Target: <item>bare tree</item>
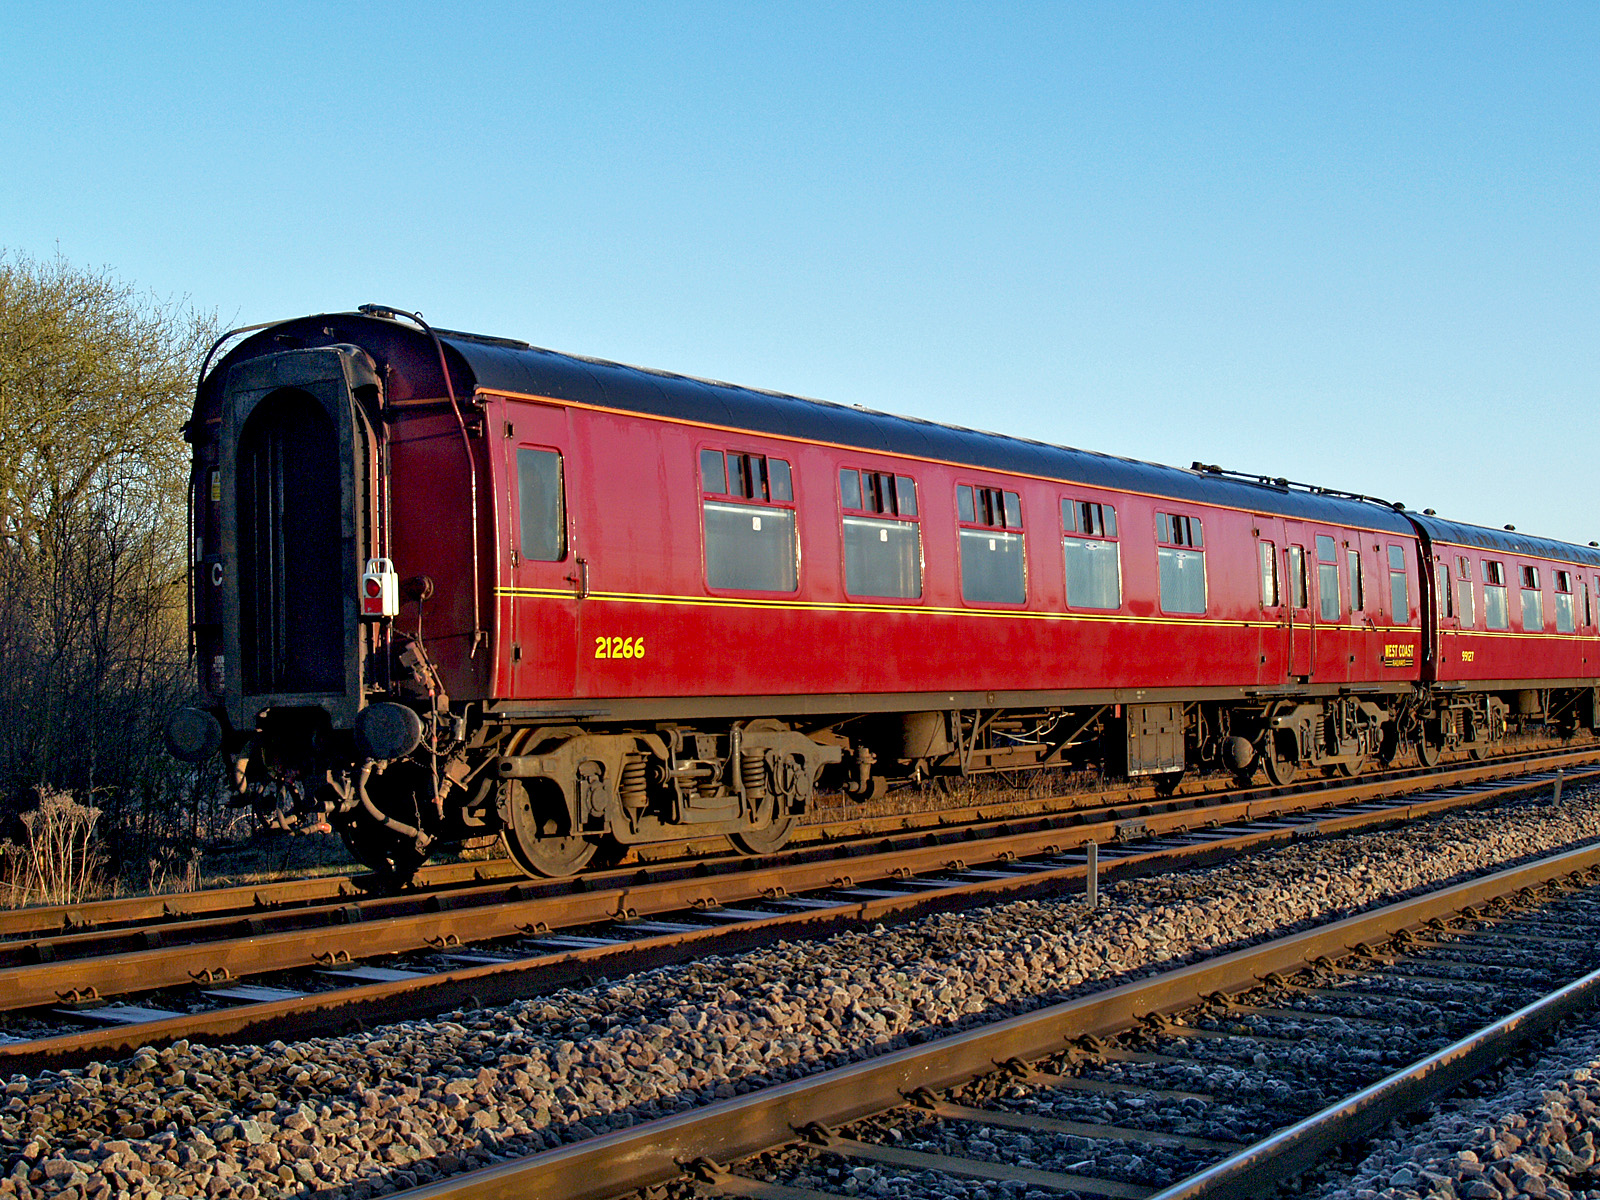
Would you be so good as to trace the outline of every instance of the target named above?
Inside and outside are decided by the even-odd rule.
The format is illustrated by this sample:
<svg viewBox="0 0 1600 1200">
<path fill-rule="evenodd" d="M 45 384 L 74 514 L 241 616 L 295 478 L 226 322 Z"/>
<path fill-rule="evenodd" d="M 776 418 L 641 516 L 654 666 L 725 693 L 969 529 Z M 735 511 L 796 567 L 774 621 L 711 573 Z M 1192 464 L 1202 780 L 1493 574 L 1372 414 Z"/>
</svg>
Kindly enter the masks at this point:
<svg viewBox="0 0 1600 1200">
<path fill-rule="evenodd" d="M 0 726 L 0 817 L 12 818 L 44 794 L 65 791 L 96 807 L 114 869 L 147 857 L 151 844 L 183 834 L 190 777 L 161 751 L 159 729 L 165 714 L 187 694 L 184 517 L 187 452 L 179 431 L 189 412 L 192 383 L 215 323 L 184 305 L 146 296 L 106 272 L 0 253 L 0 698 L 8 717 Z"/>
</svg>

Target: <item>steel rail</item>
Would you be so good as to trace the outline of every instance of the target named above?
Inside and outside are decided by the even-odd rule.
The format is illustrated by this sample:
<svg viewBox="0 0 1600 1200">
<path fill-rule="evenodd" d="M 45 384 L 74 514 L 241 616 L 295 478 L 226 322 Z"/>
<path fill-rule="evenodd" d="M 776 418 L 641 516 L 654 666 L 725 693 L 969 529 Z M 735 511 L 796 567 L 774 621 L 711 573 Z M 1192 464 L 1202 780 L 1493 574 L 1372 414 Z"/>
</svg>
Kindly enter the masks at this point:
<svg viewBox="0 0 1600 1200">
<path fill-rule="evenodd" d="M 1320 957 L 1339 957 L 1364 944 L 1377 943 L 1467 908 L 1567 877 L 1600 878 L 1600 845 L 1589 845 L 1253 947 L 934 1041 L 548 1151 L 395 1194 L 403 1200 L 524 1200 L 533 1197 L 603 1200 L 678 1178 L 684 1168 L 703 1159 L 722 1164 L 795 1143 L 807 1127 L 840 1125 L 901 1106 L 919 1087 L 937 1091 L 953 1088 L 1011 1062 L 1043 1059 L 1066 1050 L 1077 1037 L 1119 1034 L 1149 1016 L 1166 1015 L 1203 1003 L 1212 994 L 1245 992 L 1270 975 L 1291 973 Z"/>
<path fill-rule="evenodd" d="M 142 920 L 169 924 L 220 916 L 279 914 L 291 906 L 370 896 L 360 885 L 372 876 L 353 871 L 300 879 L 0 910 L 0 947 L 32 938 L 48 938 L 61 947 L 64 937 L 100 928 L 133 927 Z M 798 851 L 837 848 L 841 843 L 916 834 L 949 834 L 961 828 L 1014 821 L 1070 820 L 1090 812 L 1148 805 L 1188 807 L 1205 803 L 1209 792 L 1199 791 L 1180 797 L 1158 797 L 1150 787 L 1089 796 L 1069 793 L 1035 799 L 998 800 L 987 804 L 868 817 L 852 814 L 799 826 L 789 845 L 769 858 L 787 857 Z M 622 869 L 587 874 L 590 881 L 627 877 L 641 868 L 658 870 L 676 865 L 736 869 L 749 863 L 749 858 L 730 851 L 721 836 L 640 848 L 654 853 Z M 414 881 L 420 890 L 503 881 L 530 887 L 559 887 L 571 880 L 530 878 L 509 858 L 429 864 L 419 870 Z M 1291 789 L 1226 789 L 1241 798 L 1323 789 L 1327 781 L 1311 781 Z"/>
<path fill-rule="evenodd" d="M 339 988 L 284 1000 L 251 1003 L 136 1023 L 0 1045 L 0 1071 L 33 1072 L 128 1054 L 142 1046 L 167 1044 L 178 1039 L 267 1041 L 315 1035 L 364 1025 L 425 1017 L 453 1008 L 510 1002 L 557 988 L 720 953 L 739 953 L 784 937 L 814 939 L 884 921 L 902 921 L 922 914 L 1067 891 L 1081 885 L 1086 867 L 1072 865 L 1004 878 L 987 877 L 934 890 L 876 897 L 819 910 L 796 912 L 700 929 L 435 973 L 412 979 Z M 1108 879 L 1204 865 L 1247 850 L 1372 824 L 1392 823 L 1401 812 L 1412 816 L 1487 799 L 1481 794 L 1326 818 L 1289 827 L 1275 826 L 1184 846 L 1126 852 L 1105 862 Z M 1511 790 L 1529 790 L 1543 784 L 1524 783 Z"/>
<path fill-rule="evenodd" d="M 31 937 L 49 937 L 86 929 L 111 927 L 145 921 L 183 921 L 221 914 L 237 915 L 280 911 L 287 906 L 365 896 L 359 881 L 368 877 L 363 871 L 356 870 L 297 879 L 224 886 L 177 892 L 0 910 L 0 939 L 22 940 Z M 488 881 L 497 878 L 528 878 L 508 859 L 433 864 L 418 871 L 418 882 L 429 887 Z"/>
<path fill-rule="evenodd" d="M 1194 790 L 1163 797 L 1152 787 L 1123 787 L 1096 794 L 1066 793 L 1032 799 L 998 799 L 959 807 L 870 816 L 846 812 L 797 827 L 794 838 L 779 855 L 883 837 L 946 833 L 968 826 L 1032 820 L 1070 820 L 1101 809 L 1195 808 L 1223 795 L 1235 803 L 1291 795 L 1307 796 L 1392 782 L 1403 788 L 1446 776 L 1436 772 L 1496 767 L 1508 771 L 1577 765 L 1600 758 L 1600 745 L 1576 749 L 1538 748 L 1480 763 L 1454 764 L 1429 774 L 1416 767 L 1397 768 L 1355 780 L 1307 779 L 1285 787 L 1262 786 L 1242 790 L 1231 784 L 1199 779 Z M 276 913 L 290 906 L 366 897 L 360 881 L 370 877 L 354 871 L 294 879 L 0 910 L 0 943 L 58 937 L 86 930 L 160 921 L 163 925 L 224 915 Z M 715 867 L 735 869 L 750 859 L 730 852 L 720 836 L 642 848 L 640 860 L 623 869 L 589 874 L 590 880 L 623 877 L 635 871 L 709 862 Z M 506 881 L 531 886 L 563 882 L 530 879 L 508 858 L 428 864 L 419 870 L 415 881 L 423 890 Z"/>
<path fill-rule="evenodd" d="M 425 910 L 368 921 L 359 902 L 340 909 L 347 923 L 174 946 L 160 946 L 107 956 L 0 968 L 0 1004 L 11 1010 L 194 983 L 214 984 L 268 971 L 333 966 L 353 959 L 434 950 L 567 927 L 698 909 L 709 910 L 793 894 L 969 868 L 968 862 L 1004 867 L 1016 859 L 1060 854 L 1083 844 L 1189 831 L 1198 817 L 1218 827 L 1350 803 L 1351 789 L 1334 789 L 1309 797 L 1238 801 L 1145 816 L 1129 821 L 1103 821 L 1003 835 L 958 845 L 944 841 L 840 859 L 760 866 L 719 875 L 672 871 L 672 878 L 629 882 L 590 892 L 581 878 L 557 894 L 484 905 L 448 891 L 427 896 Z M 1385 814 L 1388 820 L 1402 820 L 1541 786 L 1543 781 L 1511 782 L 1500 788 L 1405 804 Z M 1502 777 L 1511 767 L 1497 765 L 1444 773 L 1443 786 L 1454 776 Z M 1352 789 L 1369 799 L 1403 790 L 1401 782 L 1389 781 Z M 1372 822 L 1370 814 L 1351 814 L 1328 823 L 1326 832 Z M 1042 884 L 1042 873 L 1029 873 L 1018 880 L 1021 886 Z"/>
<path fill-rule="evenodd" d="M 0 1045 L 0 1074 L 70 1066 L 124 1054 L 179 1039 L 264 1041 L 322 1034 L 335 1030 L 423 1017 L 453 1008 L 507 1003 L 551 990 L 707 956 L 744 952 L 783 937 L 812 940 L 876 923 L 1061 892 L 1082 881 L 1087 867 L 1079 864 L 1002 879 L 988 878 L 929 891 L 878 897 L 817 910 L 775 914 L 765 919 L 654 936 L 427 975 L 420 978 L 336 989 L 291 999 L 247 1004 L 140 1023 Z M 1181 847 L 1129 853 L 1102 861 L 1101 876 L 1112 879 L 1205 865 L 1245 850 L 1286 843 L 1297 837 L 1345 828 L 1354 816 L 1286 828 L 1274 828 Z M 1396 809 L 1370 815 L 1370 821 L 1393 821 Z"/>
<path fill-rule="evenodd" d="M 187 920 L 208 915 L 274 911 L 288 905 L 368 895 L 359 884 L 372 876 L 357 867 L 348 871 L 297 879 L 219 886 L 194 890 L 0 909 L 0 939 L 18 940 L 146 921 Z M 1036 798 L 997 799 L 955 808 L 931 808 L 890 815 L 865 816 L 843 808 L 817 810 L 818 819 L 798 826 L 785 850 L 900 834 L 947 831 L 961 826 L 1005 821 L 1071 817 L 1081 812 L 1139 804 L 1195 802 L 1207 794 L 1200 790 L 1178 799 L 1158 797 L 1152 787 L 1127 787 L 1097 794 L 1064 793 Z M 506 880 L 531 885 L 562 882 L 531 878 L 508 857 L 425 864 L 415 875 L 414 883 L 422 889 Z M 655 868 L 685 860 L 697 865 L 708 858 L 728 867 L 749 861 L 728 849 L 725 837 L 715 836 L 637 847 L 640 858 L 625 869 L 589 873 L 590 880 L 627 874 L 644 866 Z M 1247 796 L 1286 789 L 1227 787 L 1227 791 Z M 1308 791 L 1319 781 L 1307 781 Z"/>
<path fill-rule="evenodd" d="M 85 1063 L 180 1039 L 264 1041 L 328 1033 L 363 1025 L 428 1016 L 456 1007 L 508 1002 L 552 989 L 716 953 L 737 953 L 782 937 L 820 938 L 853 927 L 1072 889 L 1083 877 L 1082 865 L 1008 877 L 986 877 L 974 882 L 836 906 L 820 912 L 802 912 L 561 953 L 521 957 L 499 964 L 430 973 L 401 981 L 343 987 L 277 1001 L 258 1002 L 0 1045 L 0 1068 L 26 1072 Z M 1395 818 L 1487 799 L 1483 794 L 1335 817 L 1290 827 L 1276 826 L 1181 847 L 1126 853 L 1107 864 L 1107 875 L 1119 877 L 1207 864 L 1253 848 L 1366 824 L 1392 823 Z M 1525 783 L 1511 790 L 1528 790 L 1541 784 Z"/>
<path fill-rule="evenodd" d="M 0 947 L 46 937 L 58 948 L 85 931 L 120 928 L 137 936 L 137 922 L 159 922 L 168 929 L 174 921 L 284 913 L 292 906 L 310 906 L 322 901 L 370 898 L 360 883 L 373 877 L 355 870 L 301 879 L 0 910 Z M 1085 813 L 1151 804 L 1186 807 L 1205 802 L 1206 793 L 1196 792 L 1180 798 L 1161 798 L 1148 788 L 1089 796 L 1069 793 L 1029 800 L 1019 798 L 954 809 L 935 809 L 870 817 L 852 814 L 800 826 L 784 849 L 764 857 L 782 859 L 798 853 L 835 850 L 847 842 L 919 835 L 950 835 L 962 829 L 1004 822 L 1072 820 Z M 732 852 L 721 836 L 637 848 L 640 858 L 624 868 L 585 874 L 590 882 L 629 877 L 642 868 L 655 871 L 677 867 L 737 870 L 750 865 L 750 857 Z M 428 864 L 413 879 L 419 890 L 499 882 L 531 888 L 570 886 L 572 880 L 531 878 L 509 858 Z M 1303 789 L 1233 789 L 1233 794 L 1248 797 Z M 1303 790 L 1314 793 L 1318 781 L 1310 781 Z"/>
<path fill-rule="evenodd" d="M 1432 1055 L 1307 1118 L 1154 1195 L 1148 1200 L 1243 1200 L 1266 1193 L 1274 1184 L 1302 1173 L 1340 1145 L 1374 1133 L 1390 1121 L 1415 1110 L 1489 1070 L 1528 1041 L 1547 1032 L 1566 1019 L 1593 1006 L 1600 997 L 1600 971 L 1595 971 L 1454 1043 Z"/>
<path fill-rule="evenodd" d="M 154 925 L 112 923 L 80 929 L 69 911 L 66 931 L 0 941 L 0 967 L 179 944 L 194 945 L 209 937 L 219 940 L 242 932 L 258 936 L 264 933 L 353 923 L 353 908 L 362 921 L 428 911 L 439 901 L 427 890 L 408 889 L 395 894 L 367 895 L 347 876 L 310 882 L 332 884 L 328 895 L 298 903 L 263 904 L 261 889 L 237 889 L 232 906 L 226 897 L 195 912 L 171 912 L 174 897 L 163 901 L 161 919 Z M 453 864 L 458 870 L 428 875 L 434 891 L 453 886 L 450 904 L 457 907 L 590 891 L 631 882 L 723 874 L 752 870 L 764 864 L 791 864 L 800 861 L 835 861 L 865 848 L 881 852 L 922 838 L 924 844 L 963 844 L 997 832 L 1060 828 L 1090 820 L 1095 813 L 1114 821 L 1132 806 L 1102 803 L 1096 806 L 981 819 L 965 826 L 942 819 L 935 825 L 916 825 L 873 836 L 863 833 L 781 850 L 757 859 L 724 850 L 718 857 L 663 861 L 569 878 L 540 879 L 527 877 L 509 860 L 478 864 Z M 1188 810 L 1192 803 L 1168 801 L 1168 811 Z M 127 911 L 149 910 L 147 900 Z M 490 871 L 466 869 L 489 866 L 502 868 Z M 238 906 L 246 897 L 254 902 L 247 907 Z M 302 896 L 299 888 L 284 895 Z M 315 887 L 304 890 L 315 898 Z"/>
</svg>

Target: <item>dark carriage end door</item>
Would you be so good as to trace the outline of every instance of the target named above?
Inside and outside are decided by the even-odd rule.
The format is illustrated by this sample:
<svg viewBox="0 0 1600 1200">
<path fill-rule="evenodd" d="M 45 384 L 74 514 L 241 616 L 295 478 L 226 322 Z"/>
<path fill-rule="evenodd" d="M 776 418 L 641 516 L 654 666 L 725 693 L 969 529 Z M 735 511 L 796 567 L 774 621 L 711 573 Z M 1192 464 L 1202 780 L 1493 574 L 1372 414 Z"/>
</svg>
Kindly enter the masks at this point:
<svg viewBox="0 0 1600 1200">
<path fill-rule="evenodd" d="M 559 699 L 571 696 L 575 683 L 577 606 L 586 583 L 586 568 L 575 547 L 574 501 L 580 486 L 574 467 L 567 409 L 508 400 L 503 411 L 507 519 L 505 545 L 510 585 L 510 692 L 517 699 Z"/>
</svg>

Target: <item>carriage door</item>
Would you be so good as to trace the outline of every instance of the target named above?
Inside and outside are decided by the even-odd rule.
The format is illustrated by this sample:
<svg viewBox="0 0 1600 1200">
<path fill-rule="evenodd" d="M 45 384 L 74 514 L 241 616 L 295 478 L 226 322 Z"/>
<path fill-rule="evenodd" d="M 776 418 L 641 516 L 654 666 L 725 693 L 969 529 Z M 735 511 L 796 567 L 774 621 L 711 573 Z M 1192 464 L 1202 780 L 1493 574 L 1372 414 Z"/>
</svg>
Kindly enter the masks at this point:
<svg viewBox="0 0 1600 1200">
<path fill-rule="evenodd" d="M 510 582 L 502 588 L 498 610 L 508 637 L 502 639 L 501 662 L 509 664 L 509 697 L 539 699 L 571 697 L 574 688 L 577 606 L 587 587 L 587 565 L 576 548 L 572 510 L 580 488 L 571 451 L 568 411 L 562 407 L 506 400 L 501 414 L 502 486 L 499 491 L 501 537 L 501 578 Z"/>
<path fill-rule="evenodd" d="M 1288 626 L 1289 645 L 1287 675 L 1305 682 L 1310 681 L 1314 668 L 1315 623 L 1310 584 L 1311 565 L 1306 544 L 1312 540 L 1298 524 L 1285 522 L 1284 570 L 1282 582 Z"/>
<path fill-rule="evenodd" d="M 1263 620 L 1258 641 L 1259 653 L 1258 683 L 1270 685 L 1279 684 L 1287 672 L 1288 636 L 1288 597 L 1282 560 L 1283 530 L 1281 522 L 1271 521 L 1259 517 L 1255 530 L 1259 594 Z"/>
</svg>

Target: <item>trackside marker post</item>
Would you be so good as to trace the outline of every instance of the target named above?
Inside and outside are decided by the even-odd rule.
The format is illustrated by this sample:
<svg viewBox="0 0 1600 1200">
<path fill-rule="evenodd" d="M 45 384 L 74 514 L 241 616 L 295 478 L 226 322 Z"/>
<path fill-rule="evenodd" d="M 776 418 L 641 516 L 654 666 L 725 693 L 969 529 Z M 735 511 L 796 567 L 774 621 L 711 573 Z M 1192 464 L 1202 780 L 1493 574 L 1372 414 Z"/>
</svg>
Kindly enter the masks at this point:
<svg viewBox="0 0 1600 1200">
<path fill-rule="evenodd" d="M 1086 906 L 1092 910 L 1098 906 L 1098 844 L 1094 841 L 1088 841 L 1085 845 L 1087 857 L 1086 892 Z"/>
<path fill-rule="evenodd" d="M 1556 773 L 1553 790 L 1553 801 L 1558 804 L 1561 799 L 1562 787 L 1564 774 L 1563 770 L 1558 769 Z"/>
</svg>

